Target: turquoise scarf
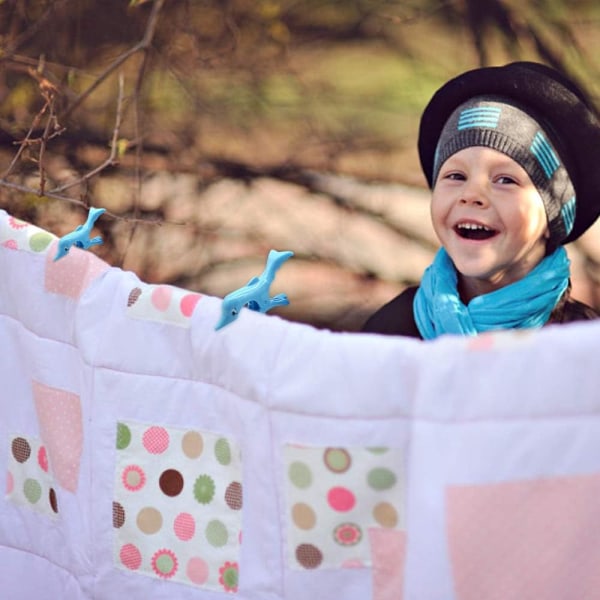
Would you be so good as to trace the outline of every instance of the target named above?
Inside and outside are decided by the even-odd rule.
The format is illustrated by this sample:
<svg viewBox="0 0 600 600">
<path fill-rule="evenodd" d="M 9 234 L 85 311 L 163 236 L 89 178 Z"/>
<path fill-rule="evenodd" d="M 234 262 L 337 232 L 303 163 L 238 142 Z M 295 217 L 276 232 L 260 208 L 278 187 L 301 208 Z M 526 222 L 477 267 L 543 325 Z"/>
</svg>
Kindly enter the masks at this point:
<svg viewBox="0 0 600 600">
<path fill-rule="evenodd" d="M 426 270 L 414 300 L 414 313 L 417 326 L 424 339 L 433 339 L 443 334 L 474 335 L 486 331 L 504 329 L 535 328 L 543 326 L 548 320 L 552 311 L 569 285 L 569 261 L 565 248 L 561 247 L 552 254 L 546 257 L 521 280 L 489 293 L 474 298 L 466 305 L 460 300 L 457 288 L 457 272 L 448 254 L 443 248 L 439 250 L 432 264 Z"/>
</svg>

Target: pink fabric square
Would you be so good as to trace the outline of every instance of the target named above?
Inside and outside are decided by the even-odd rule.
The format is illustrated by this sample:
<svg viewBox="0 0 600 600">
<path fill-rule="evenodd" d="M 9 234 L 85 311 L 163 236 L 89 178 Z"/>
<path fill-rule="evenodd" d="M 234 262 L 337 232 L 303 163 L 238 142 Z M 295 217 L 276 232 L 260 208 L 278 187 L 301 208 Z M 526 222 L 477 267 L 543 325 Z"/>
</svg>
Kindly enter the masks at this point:
<svg viewBox="0 0 600 600">
<path fill-rule="evenodd" d="M 32 382 L 35 404 L 40 427 L 40 434 L 47 451 L 50 467 L 57 482 L 68 491 L 75 492 L 78 486 L 78 482 L 83 441 L 83 432 L 81 407 L 79 395 L 64 390 L 50 387 L 40 383 Z"/>
<path fill-rule="evenodd" d="M 109 268 L 109 265 L 90 252 L 73 247 L 67 256 L 54 262 L 58 241 L 54 241 L 46 253 L 45 286 L 46 291 L 67 296 L 77 300 L 93 281 Z"/>
<path fill-rule="evenodd" d="M 404 576 L 404 567 L 406 552 L 406 532 L 397 530 L 380 528 L 369 528 L 369 539 L 371 547 L 372 573 L 372 600 L 402 600 L 403 596 Z"/>
<path fill-rule="evenodd" d="M 451 486 L 446 489 L 447 534 L 456 595 L 459 600 L 531 600 L 600 599 L 600 475 L 594 474 L 481 485 Z"/>
</svg>

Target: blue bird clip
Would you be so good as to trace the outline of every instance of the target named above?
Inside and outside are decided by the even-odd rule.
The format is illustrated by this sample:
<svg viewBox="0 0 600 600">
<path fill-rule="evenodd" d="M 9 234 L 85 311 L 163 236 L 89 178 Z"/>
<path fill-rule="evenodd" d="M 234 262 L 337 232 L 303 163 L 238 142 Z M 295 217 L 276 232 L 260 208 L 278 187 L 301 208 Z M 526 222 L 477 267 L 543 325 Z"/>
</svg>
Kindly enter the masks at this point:
<svg viewBox="0 0 600 600">
<path fill-rule="evenodd" d="M 72 246 L 88 250 L 90 246 L 102 244 L 104 240 L 99 236 L 90 239 L 91 231 L 96 221 L 107 209 L 101 208 L 95 208 L 91 207 L 89 211 L 87 219 L 83 225 L 79 225 L 74 231 L 67 234 L 59 239 L 57 253 L 54 259 L 56 261 L 67 255 Z"/>
<path fill-rule="evenodd" d="M 218 330 L 237 319 L 242 308 L 246 307 L 252 310 L 264 313 L 276 306 L 284 306 L 289 304 L 288 297 L 283 293 L 269 298 L 269 290 L 277 271 L 285 261 L 295 254 L 291 251 L 282 251 L 270 250 L 264 271 L 257 277 L 252 278 L 247 285 L 232 292 L 225 296 L 222 303 L 222 313 L 219 321 L 214 329 Z"/>
</svg>

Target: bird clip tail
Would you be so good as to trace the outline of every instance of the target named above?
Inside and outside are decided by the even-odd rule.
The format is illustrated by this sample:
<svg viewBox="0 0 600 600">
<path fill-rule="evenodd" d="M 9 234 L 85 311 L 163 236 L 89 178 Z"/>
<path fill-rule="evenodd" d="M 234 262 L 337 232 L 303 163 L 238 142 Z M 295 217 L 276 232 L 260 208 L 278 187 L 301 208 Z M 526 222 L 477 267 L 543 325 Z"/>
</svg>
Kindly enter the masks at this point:
<svg viewBox="0 0 600 600">
<path fill-rule="evenodd" d="M 87 226 L 91 227 L 106 210 L 105 208 L 97 208 L 91 207 L 89 211 L 86 223 L 86 227 Z"/>
<path fill-rule="evenodd" d="M 284 251 L 270 250 L 267 258 L 266 269 L 267 271 L 274 272 L 281 267 L 282 264 L 292 256 L 294 255 L 294 251 Z"/>
</svg>

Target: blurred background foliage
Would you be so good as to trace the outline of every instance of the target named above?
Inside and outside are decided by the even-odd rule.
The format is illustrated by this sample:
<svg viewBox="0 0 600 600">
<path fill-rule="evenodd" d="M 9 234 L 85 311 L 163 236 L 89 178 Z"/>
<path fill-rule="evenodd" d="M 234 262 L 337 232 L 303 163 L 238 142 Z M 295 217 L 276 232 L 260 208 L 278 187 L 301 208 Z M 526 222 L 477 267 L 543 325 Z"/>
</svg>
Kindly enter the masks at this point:
<svg viewBox="0 0 600 600">
<path fill-rule="evenodd" d="M 306 185 L 308 171 L 350 176 L 364 182 L 424 185 L 415 151 L 419 114 L 437 86 L 465 69 L 523 59 L 541 61 L 571 73 L 596 101 L 600 98 L 600 3 L 594 0 L 245 0 L 0 0 L 0 207 L 56 231 L 65 215 L 48 220 L 48 205 L 64 205 L 57 197 L 84 204 L 104 205 L 95 182 L 116 173 L 132 177 L 134 201 L 113 209 L 114 219 L 131 219 L 130 241 L 138 225 L 134 219 L 152 216 L 166 218 L 156 207 L 145 213 L 140 197 L 143 181 L 156 172 L 189 173 L 197 177 L 199 190 L 222 177 L 244 182 L 263 175 Z M 121 265 L 130 246 L 111 254 L 123 229 L 105 229 L 107 243 L 103 258 Z M 333 190 L 334 201 L 344 200 Z"/>
<path fill-rule="evenodd" d="M 556 0 L 169 0 L 162 5 L 141 75 L 142 52 L 132 54 L 119 68 L 125 75 L 128 96 L 140 85 L 138 110 L 143 117 L 143 131 L 136 130 L 135 119 L 125 119 L 121 134 L 134 145 L 142 141 L 150 147 L 180 157 L 186 167 L 210 157 L 221 157 L 256 166 L 294 164 L 353 172 L 366 177 L 398 178 L 394 163 L 397 153 L 414 147 L 418 115 L 433 91 L 446 78 L 466 68 L 524 58 L 541 60 L 572 73 L 594 96 L 598 96 L 600 4 L 594 0 L 571 2 Z M 68 127 L 63 137 L 73 143 L 109 141 L 114 123 L 117 69 L 112 72 L 75 110 L 69 107 L 110 65 L 143 38 L 154 2 L 132 0 L 6 0 L 0 2 L 0 121 L 5 140 L 18 141 L 29 128 L 42 101 L 32 69 L 58 87 L 58 120 L 68 117 Z M 407 169 L 400 176 L 413 179 L 413 164 Z"/>
</svg>

